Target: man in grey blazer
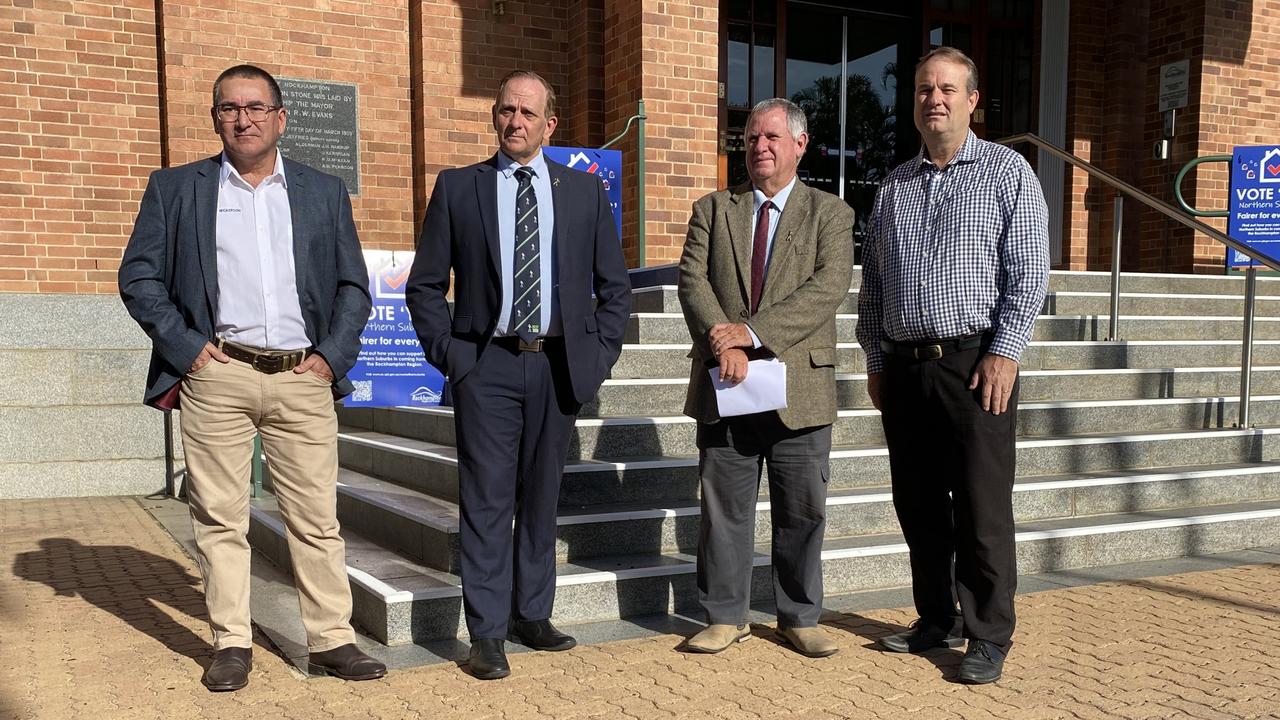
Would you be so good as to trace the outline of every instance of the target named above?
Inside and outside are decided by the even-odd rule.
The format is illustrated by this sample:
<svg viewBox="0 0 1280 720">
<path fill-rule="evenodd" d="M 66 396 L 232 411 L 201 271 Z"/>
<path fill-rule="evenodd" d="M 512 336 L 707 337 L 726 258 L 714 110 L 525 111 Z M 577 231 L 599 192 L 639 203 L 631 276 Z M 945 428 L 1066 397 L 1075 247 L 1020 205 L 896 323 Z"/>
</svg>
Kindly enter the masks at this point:
<svg viewBox="0 0 1280 720">
<path fill-rule="evenodd" d="M 180 406 L 189 499 L 216 655 L 201 680 L 210 691 L 238 690 L 248 684 L 252 641 L 249 606 L 250 548 L 247 539 L 251 456 L 255 434 L 261 433 L 287 535 L 313 671 L 355 681 L 383 676 L 386 666 L 358 650 L 350 623 L 351 597 L 336 511 L 337 450 L 334 399 L 353 390 L 345 376 L 355 362 L 372 301 L 347 189 L 340 179 L 283 158 L 276 147 L 288 121 L 278 85 L 266 71 L 248 64 L 224 70 L 214 85 L 211 118 L 224 147 L 221 155 L 152 173 L 119 272 L 120 293 L 128 311 L 152 339 L 153 349 L 144 402 L 165 409 Z"/>
<path fill-rule="evenodd" d="M 836 417 L 836 309 L 849 291 L 853 264 L 853 210 L 838 197 L 810 188 L 796 178 L 796 168 L 808 142 L 804 111 L 785 99 L 775 98 L 755 105 L 745 128 L 749 184 L 707 195 L 695 204 L 679 268 L 679 297 L 693 342 L 691 370 L 685 413 L 696 419 L 701 477 L 702 512 L 697 571 L 699 596 L 711 624 L 685 643 L 689 651 L 714 653 L 751 637 L 746 624 L 750 598 L 756 505 L 761 468 L 768 463 L 774 588 L 780 635 L 799 652 L 815 658 L 834 654 L 838 648 L 817 626 L 822 604 L 821 560 L 832 424 Z M 776 358 L 786 365 L 786 408 L 724 418 L 719 413 L 709 369 L 718 367 L 719 379 L 738 384 L 747 378 L 749 360 Z"/>
</svg>

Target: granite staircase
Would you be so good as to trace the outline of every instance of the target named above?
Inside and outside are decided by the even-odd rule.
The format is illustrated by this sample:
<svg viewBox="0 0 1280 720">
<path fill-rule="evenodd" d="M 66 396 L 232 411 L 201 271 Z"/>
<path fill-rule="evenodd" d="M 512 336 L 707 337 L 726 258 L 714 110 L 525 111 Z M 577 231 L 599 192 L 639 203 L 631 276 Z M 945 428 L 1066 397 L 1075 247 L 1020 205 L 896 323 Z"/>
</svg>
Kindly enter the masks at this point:
<svg viewBox="0 0 1280 720">
<path fill-rule="evenodd" d="M 1259 281 L 1250 428 L 1236 428 L 1244 284 L 1240 278 L 1126 274 L 1122 281 L 1120 342 L 1108 342 L 1108 274 L 1055 271 L 1032 344 L 1023 357 L 1015 507 L 1020 573 L 1034 573 L 1280 544 L 1280 280 Z M 638 288 L 621 358 L 595 400 L 580 413 L 565 472 L 558 514 L 556 621 L 567 624 L 677 612 L 699 616 L 693 572 L 699 525 L 697 466 L 693 421 L 680 415 L 687 381 L 689 344 L 673 285 Z M 465 637 L 459 582 L 456 454 L 450 408 L 345 409 L 341 409 L 339 513 L 347 540 L 355 623 L 387 645 Z M 839 607 L 839 595 L 910 584 L 907 556 L 892 509 L 886 449 L 878 415 L 867 398 L 864 358 L 854 338 L 857 289 L 853 288 L 839 310 L 838 387 L 840 413 L 834 429 L 824 566 L 828 605 Z M 288 552 L 271 496 L 254 501 L 251 536 L 255 548 L 285 567 Z M 764 606 L 770 605 L 768 496 L 762 491 L 757 509 L 754 596 Z"/>
</svg>

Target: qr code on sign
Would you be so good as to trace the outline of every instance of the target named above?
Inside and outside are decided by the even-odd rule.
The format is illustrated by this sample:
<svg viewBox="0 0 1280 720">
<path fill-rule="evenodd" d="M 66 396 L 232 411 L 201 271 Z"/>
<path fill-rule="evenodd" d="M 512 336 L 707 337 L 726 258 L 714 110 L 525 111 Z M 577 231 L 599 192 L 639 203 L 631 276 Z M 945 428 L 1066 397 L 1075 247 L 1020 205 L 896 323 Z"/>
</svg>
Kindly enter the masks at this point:
<svg viewBox="0 0 1280 720">
<path fill-rule="evenodd" d="M 352 400 L 358 402 L 369 402 L 373 399 L 372 395 L 373 381 L 369 380 L 353 381 L 354 391 L 352 395 Z"/>
</svg>

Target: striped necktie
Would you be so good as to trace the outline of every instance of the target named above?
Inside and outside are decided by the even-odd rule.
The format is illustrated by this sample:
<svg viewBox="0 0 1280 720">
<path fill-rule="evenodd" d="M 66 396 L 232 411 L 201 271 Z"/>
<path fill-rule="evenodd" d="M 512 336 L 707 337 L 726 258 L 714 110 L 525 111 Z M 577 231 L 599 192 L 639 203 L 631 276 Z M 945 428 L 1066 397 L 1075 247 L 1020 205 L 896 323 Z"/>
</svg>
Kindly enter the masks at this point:
<svg viewBox="0 0 1280 720">
<path fill-rule="evenodd" d="M 543 330 L 540 325 L 541 293 L 539 228 L 536 193 L 532 184 L 533 169 L 529 167 L 519 167 L 514 174 L 518 182 L 516 206 L 515 245 L 513 257 L 513 301 L 511 309 L 510 329 L 526 342 L 530 342 L 540 335 Z"/>
</svg>

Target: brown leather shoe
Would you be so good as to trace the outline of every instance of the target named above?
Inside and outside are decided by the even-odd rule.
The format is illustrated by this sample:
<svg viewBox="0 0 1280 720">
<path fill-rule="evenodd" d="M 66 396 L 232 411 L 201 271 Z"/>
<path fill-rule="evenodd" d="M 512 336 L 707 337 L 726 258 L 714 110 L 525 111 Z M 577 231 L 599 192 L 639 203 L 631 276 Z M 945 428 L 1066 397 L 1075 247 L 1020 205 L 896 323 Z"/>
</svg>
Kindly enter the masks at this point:
<svg viewBox="0 0 1280 720">
<path fill-rule="evenodd" d="M 358 649 L 355 644 L 348 644 L 326 651 L 309 653 L 308 670 L 311 675 L 330 675 L 344 680 L 355 681 L 371 680 L 383 677 L 386 673 L 386 666 Z"/>
<path fill-rule="evenodd" d="M 827 657 L 837 653 L 840 649 L 835 642 L 829 638 L 823 630 L 817 627 L 797 627 L 779 629 L 779 635 L 799 653 L 808 657 L 815 658 Z"/>
<path fill-rule="evenodd" d="M 686 641 L 685 648 L 689 652 L 713 654 L 718 653 L 737 643 L 744 642 L 751 638 L 751 632 L 747 625 L 712 624 Z"/>
<path fill-rule="evenodd" d="M 212 692 L 236 691 L 247 686 L 249 673 L 252 667 L 251 648 L 229 647 L 215 652 L 213 660 L 202 676 L 201 683 Z"/>
</svg>

